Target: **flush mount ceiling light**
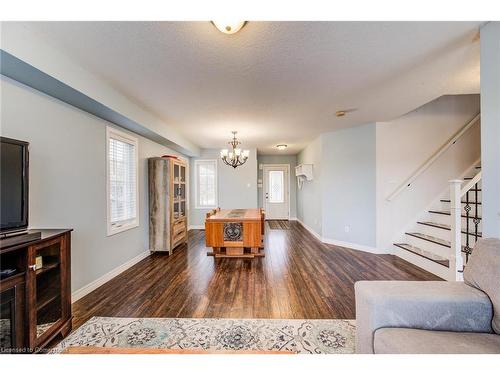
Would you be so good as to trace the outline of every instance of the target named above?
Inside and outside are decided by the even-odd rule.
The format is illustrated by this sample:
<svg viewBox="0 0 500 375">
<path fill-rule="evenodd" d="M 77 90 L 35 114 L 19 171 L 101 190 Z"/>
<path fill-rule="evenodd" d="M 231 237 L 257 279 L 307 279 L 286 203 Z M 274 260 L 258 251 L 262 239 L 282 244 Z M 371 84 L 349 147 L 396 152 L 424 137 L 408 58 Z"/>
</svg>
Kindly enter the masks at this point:
<svg viewBox="0 0 500 375">
<path fill-rule="evenodd" d="M 349 113 L 353 112 L 357 110 L 357 108 L 350 108 L 352 109 L 337 110 L 335 114 L 337 118 L 338 117 L 342 117 Z"/>
<path fill-rule="evenodd" d="M 276 145 L 276 148 L 281 151 L 285 150 L 287 147 L 287 145 L 285 144 L 280 144 Z"/>
<path fill-rule="evenodd" d="M 246 23 L 246 21 L 236 21 L 232 20 L 234 21 L 211 21 L 214 26 L 220 31 L 223 33 L 228 34 L 234 34 L 238 32 Z"/>
</svg>

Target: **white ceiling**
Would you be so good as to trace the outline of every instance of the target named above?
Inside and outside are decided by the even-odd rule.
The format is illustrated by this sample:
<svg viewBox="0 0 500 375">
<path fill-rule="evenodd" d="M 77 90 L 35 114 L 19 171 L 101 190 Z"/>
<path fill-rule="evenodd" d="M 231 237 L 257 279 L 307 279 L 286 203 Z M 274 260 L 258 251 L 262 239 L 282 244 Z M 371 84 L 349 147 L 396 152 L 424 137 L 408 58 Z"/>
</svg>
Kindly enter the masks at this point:
<svg viewBox="0 0 500 375">
<path fill-rule="evenodd" d="M 30 27 L 83 66 L 161 118 L 202 148 L 223 148 L 233 129 L 238 131 L 244 147 L 256 147 L 262 153 L 280 153 L 273 147 L 280 142 L 290 145 L 286 153 L 296 153 L 320 133 L 367 122 L 391 120 L 445 94 L 479 93 L 479 63 L 478 22 L 250 22 L 236 35 L 221 34 L 210 22 L 46 22 L 30 23 Z M 336 109 L 358 109 L 343 118 L 335 118 Z"/>
</svg>

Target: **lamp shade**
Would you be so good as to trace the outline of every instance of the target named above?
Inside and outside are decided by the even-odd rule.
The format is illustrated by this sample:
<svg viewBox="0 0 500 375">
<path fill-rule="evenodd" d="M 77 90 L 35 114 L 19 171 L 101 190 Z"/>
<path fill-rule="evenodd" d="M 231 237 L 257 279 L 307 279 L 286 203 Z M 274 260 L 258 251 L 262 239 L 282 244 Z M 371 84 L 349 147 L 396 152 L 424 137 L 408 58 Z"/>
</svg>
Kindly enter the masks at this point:
<svg viewBox="0 0 500 375">
<path fill-rule="evenodd" d="M 234 34 L 238 32 L 245 25 L 246 21 L 224 20 L 220 20 L 218 21 L 212 21 L 212 22 L 217 29 L 222 32 L 226 34 Z"/>
</svg>

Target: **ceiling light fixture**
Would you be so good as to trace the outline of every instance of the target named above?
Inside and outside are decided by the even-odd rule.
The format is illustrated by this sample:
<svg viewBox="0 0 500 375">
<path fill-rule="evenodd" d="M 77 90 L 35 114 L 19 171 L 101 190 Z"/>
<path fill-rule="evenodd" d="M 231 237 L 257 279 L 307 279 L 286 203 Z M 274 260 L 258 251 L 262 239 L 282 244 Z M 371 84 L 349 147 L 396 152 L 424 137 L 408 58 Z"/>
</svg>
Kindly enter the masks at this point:
<svg viewBox="0 0 500 375">
<path fill-rule="evenodd" d="M 211 21 L 214 26 L 220 31 L 223 33 L 228 34 L 234 34 L 238 32 L 246 23 L 246 21 L 236 21 L 232 20 L 234 21 Z"/>
<path fill-rule="evenodd" d="M 233 140 L 227 143 L 232 147 L 232 150 L 224 149 L 220 150 L 220 156 L 222 160 L 225 164 L 234 168 L 244 164 L 247 160 L 249 156 L 249 150 L 241 150 L 238 146 L 242 143 L 237 140 L 236 136 L 237 132 L 232 130 L 233 136 Z"/>
<path fill-rule="evenodd" d="M 358 110 L 357 108 L 349 108 L 351 109 L 337 110 L 335 113 L 336 117 L 342 117 L 349 113 L 354 112 Z"/>
<path fill-rule="evenodd" d="M 287 145 L 285 144 L 280 144 L 276 145 L 276 148 L 281 151 L 285 150 L 287 147 Z"/>
</svg>

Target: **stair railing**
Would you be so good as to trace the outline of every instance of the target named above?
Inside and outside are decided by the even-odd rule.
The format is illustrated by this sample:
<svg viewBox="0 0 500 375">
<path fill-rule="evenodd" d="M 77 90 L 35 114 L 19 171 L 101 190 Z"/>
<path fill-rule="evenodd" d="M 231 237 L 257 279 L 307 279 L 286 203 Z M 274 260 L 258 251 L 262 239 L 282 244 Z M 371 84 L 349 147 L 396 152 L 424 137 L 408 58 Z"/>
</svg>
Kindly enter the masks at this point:
<svg viewBox="0 0 500 375">
<path fill-rule="evenodd" d="M 461 138 L 467 131 L 471 127 L 480 119 L 480 112 L 474 118 L 467 123 L 457 132 L 440 147 L 416 170 L 404 181 L 389 195 L 386 198 L 387 201 L 391 201 L 403 191 L 406 189 L 424 172 L 445 152 Z"/>
<path fill-rule="evenodd" d="M 473 179 L 469 181 L 462 187 L 463 180 L 450 180 L 450 206 L 451 228 L 451 258 L 450 271 L 453 272 L 455 280 L 459 281 L 463 279 L 463 273 L 464 267 L 467 262 L 472 251 L 471 236 L 477 242 L 479 235 L 479 226 L 481 219 L 478 214 L 479 202 L 479 191 L 478 184 L 482 177 L 482 173 L 480 171 Z M 465 204 L 464 209 L 465 229 L 462 229 L 462 204 Z M 462 246 L 462 233 L 465 233 L 465 244 Z M 474 205 L 474 216 L 470 213 Z M 462 253 L 465 253 L 465 265 L 464 263 Z M 472 218 L 472 226 L 470 221 Z"/>
</svg>

